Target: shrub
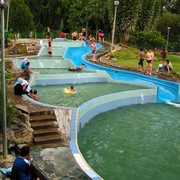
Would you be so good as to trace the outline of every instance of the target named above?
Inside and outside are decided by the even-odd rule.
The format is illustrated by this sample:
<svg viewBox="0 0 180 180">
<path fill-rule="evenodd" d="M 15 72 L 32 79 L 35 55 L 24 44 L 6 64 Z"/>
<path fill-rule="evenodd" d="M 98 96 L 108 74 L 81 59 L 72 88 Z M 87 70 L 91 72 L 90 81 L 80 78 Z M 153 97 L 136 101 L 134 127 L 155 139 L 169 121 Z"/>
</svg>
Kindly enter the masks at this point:
<svg viewBox="0 0 180 180">
<path fill-rule="evenodd" d="M 8 98 L 7 94 L 6 97 L 6 116 L 7 126 L 9 126 L 11 122 L 16 116 L 17 113 L 17 109 L 13 106 Z M 0 97 L 0 102 L 1 100 L 0 109 L 0 130 L 2 127 L 2 118 L 3 120 L 2 116 L 3 118 L 2 103 L 2 96 L 1 94 Z M 0 93 L 2 94 L 2 90 L 0 87 Z"/>
<path fill-rule="evenodd" d="M 6 115 L 7 125 L 8 127 L 10 123 L 16 116 L 17 109 L 16 111 L 16 109 L 12 104 L 10 100 L 9 98 L 8 100 L 8 92 L 6 89 Z M 0 108 L 0 130 L 2 127 L 2 119 L 3 115 L 2 106 L 2 90 L 1 81 L 0 84 L 0 103 L 1 101 Z M 8 68 L 12 68 L 11 67 L 10 65 L 11 61 L 6 61 L 6 69 L 5 73 L 6 83 L 7 84 L 9 79 L 11 78 L 11 75 Z M 0 74 L 0 79 L 1 77 L 1 72 Z M 1 67 L 1 62 L 0 65 Z"/>
<path fill-rule="evenodd" d="M 145 31 L 141 31 L 136 33 L 135 33 L 130 36 L 129 43 L 133 45 L 135 45 L 139 48 L 148 49 L 160 48 L 161 49 L 165 47 L 166 45 L 166 41 L 160 33 L 161 32 L 155 31 L 151 31 L 147 32 Z"/>
</svg>

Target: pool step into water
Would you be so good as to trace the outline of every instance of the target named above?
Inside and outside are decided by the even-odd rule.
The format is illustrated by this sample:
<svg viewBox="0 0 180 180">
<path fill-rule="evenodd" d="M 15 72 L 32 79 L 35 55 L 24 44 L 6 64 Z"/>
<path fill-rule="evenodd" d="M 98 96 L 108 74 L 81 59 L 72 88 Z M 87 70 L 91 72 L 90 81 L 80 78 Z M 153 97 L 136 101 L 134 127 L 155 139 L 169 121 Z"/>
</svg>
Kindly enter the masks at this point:
<svg viewBox="0 0 180 180">
<path fill-rule="evenodd" d="M 58 121 L 57 123 L 56 117 L 53 110 L 48 110 L 50 111 L 31 112 L 30 115 L 30 120 L 31 126 L 34 131 L 34 143 L 39 145 L 55 143 L 60 144 L 65 141 L 59 130 Z"/>
</svg>

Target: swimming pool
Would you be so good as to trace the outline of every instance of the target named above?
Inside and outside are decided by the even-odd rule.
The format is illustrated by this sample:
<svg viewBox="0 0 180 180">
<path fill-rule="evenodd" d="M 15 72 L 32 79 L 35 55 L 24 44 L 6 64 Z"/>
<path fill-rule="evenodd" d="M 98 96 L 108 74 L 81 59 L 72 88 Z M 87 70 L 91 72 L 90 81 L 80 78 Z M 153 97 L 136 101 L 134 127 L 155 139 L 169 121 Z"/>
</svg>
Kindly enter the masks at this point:
<svg viewBox="0 0 180 180">
<path fill-rule="evenodd" d="M 82 104 L 91 99 L 108 94 L 119 92 L 126 91 L 141 89 L 145 89 L 145 87 L 121 83 L 100 82 L 98 83 L 92 83 L 74 84 L 65 84 L 61 85 L 41 86 L 33 86 L 32 88 L 37 90 L 38 91 L 38 95 L 40 99 L 39 101 L 46 104 L 64 107 L 75 107 L 77 108 Z M 67 88 L 69 89 L 71 85 L 73 85 L 77 93 L 73 94 L 65 94 L 63 89 Z"/>
<path fill-rule="evenodd" d="M 91 50 L 87 43 L 82 44 L 76 43 L 71 46 L 71 42 L 62 42 L 57 40 L 54 44 L 54 53 L 51 58 L 47 57 L 46 41 L 39 52 L 37 57 L 28 58 L 34 68 L 44 69 L 56 68 L 58 73 L 50 72 L 45 74 L 36 72 L 30 80 L 32 85 L 42 85 L 40 86 L 79 83 L 92 83 L 107 82 L 110 80 L 116 81 L 122 83 L 130 83 L 145 86 L 152 86 L 148 89 L 144 89 L 114 93 L 94 98 L 82 104 L 77 108 L 73 110 L 72 116 L 71 118 L 70 147 L 74 157 L 80 166 L 88 176 L 92 179 L 101 179 L 101 177 L 92 170 L 83 158 L 78 148 L 77 139 L 77 135 L 80 130 L 88 123 L 90 119 L 94 117 L 98 114 L 104 112 L 114 109 L 118 107 L 122 107 L 127 105 L 152 103 L 170 101 L 175 102 L 179 102 L 180 98 L 179 91 L 179 84 L 139 74 L 100 66 L 98 64 L 94 64 L 90 62 L 85 60 L 85 55 L 91 52 Z M 83 62 L 85 65 L 85 69 L 93 72 L 73 73 L 62 72 L 70 66 L 80 66 Z M 58 52 L 59 46 L 61 46 L 61 53 Z M 98 45 L 98 48 L 101 48 L 101 45 Z M 21 58 L 16 61 L 20 62 Z"/>
<path fill-rule="evenodd" d="M 158 180 L 168 180 L 170 179 L 175 180 L 180 178 L 179 169 L 179 150 L 180 146 L 179 137 L 180 139 L 179 130 L 180 125 L 179 118 L 179 109 L 180 108 L 160 103 L 162 104 L 152 104 L 128 106 L 115 109 L 98 115 L 91 120 L 80 132 L 78 136 L 78 142 L 80 150 L 90 166 L 102 177 L 106 180 L 114 180 L 119 179 L 125 180 L 129 179 L 138 180 L 142 179 L 145 180 L 153 179 Z"/>
</svg>

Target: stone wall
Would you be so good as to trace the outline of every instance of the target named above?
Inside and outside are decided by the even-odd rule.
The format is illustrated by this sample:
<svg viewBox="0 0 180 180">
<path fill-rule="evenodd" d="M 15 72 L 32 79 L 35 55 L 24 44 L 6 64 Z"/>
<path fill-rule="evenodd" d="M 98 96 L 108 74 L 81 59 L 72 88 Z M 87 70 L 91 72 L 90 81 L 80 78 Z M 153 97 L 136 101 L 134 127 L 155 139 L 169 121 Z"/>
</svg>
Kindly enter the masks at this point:
<svg viewBox="0 0 180 180">
<path fill-rule="evenodd" d="M 61 132 L 64 137 L 65 135 L 65 139 L 68 140 L 70 139 L 70 130 L 71 120 L 72 110 L 70 109 L 64 109 L 58 108 L 54 110 L 58 123 L 60 132 Z"/>
<path fill-rule="evenodd" d="M 18 144 L 32 144 L 33 142 L 33 129 L 31 127 L 29 116 L 27 114 L 23 113 L 20 111 L 18 111 L 17 116 L 17 118 L 16 118 L 12 121 L 10 126 L 7 130 L 7 137 L 8 143 L 13 144 L 13 143 Z"/>
</svg>

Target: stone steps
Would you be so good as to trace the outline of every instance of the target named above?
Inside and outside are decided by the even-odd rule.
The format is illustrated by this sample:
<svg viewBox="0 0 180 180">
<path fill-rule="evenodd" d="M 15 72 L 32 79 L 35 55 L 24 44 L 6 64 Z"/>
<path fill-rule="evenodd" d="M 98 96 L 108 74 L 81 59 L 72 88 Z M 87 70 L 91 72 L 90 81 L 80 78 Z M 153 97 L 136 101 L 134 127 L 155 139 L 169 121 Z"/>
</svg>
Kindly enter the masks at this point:
<svg viewBox="0 0 180 180">
<path fill-rule="evenodd" d="M 33 118 L 35 116 L 39 116 L 43 115 L 44 116 L 49 115 L 53 115 L 54 117 L 54 111 L 53 110 L 49 110 L 43 111 L 45 110 L 38 110 L 38 109 L 35 111 L 31 111 L 30 114 L 31 117 L 29 118 Z"/>
<path fill-rule="evenodd" d="M 51 114 L 50 115 L 36 116 L 30 116 L 30 120 L 31 122 L 40 121 L 46 121 L 44 120 L 52 121 L 56 120 L 55 116 Z"/>
<path fill-rule="evenodd" d="M 35 111 L 30 113 L 30 120 L 31 126 L 34 131 L 34 141 L 35 145 L 46 145 L 54 143 L 59 144 L 59 143 L 63 143 L 64 139 L 61 134 L 59 130 L 58 121 L 57 123 L 56 117 L 53 110 L 48 110 L 44 111 Z"/>
<path fill-rule="evenodd" d="M 35 130 L 39 128 L 44 128 L 42 129 L 49 127 L 57 127 L 58 129 L 58 123 L 55 121 L 52 122 L 51 120 L 49 121 L 44 121 L 40 120 L 43 122 L 31 122 L 31 127 Z"/>
<path fill-rule="evenodd" d="M 51 143 L 56 141 L 56 142 L 60 141 L 58 142 L 62 142 L 62 138 L 63 139 L 60 134 L 55 134 L 57 135 L 52 135 L 44 137 L 44 136 L 35 137 L 35 139 L 34 137 L 35 142 L 39 144 L 39 143 L 43 144 L 42 143 L 48 144 L 46 143 Z"/>
<path fill-rule="evenodd" d="M 48 128 L 44 129 L 38 129 L 34 130 L 34 135 L 44 135 L 44 134 L 48 135 L 50 133 L 56 133 L 60 132 L 56 129 L 58 128 Z"/>
</svg>

